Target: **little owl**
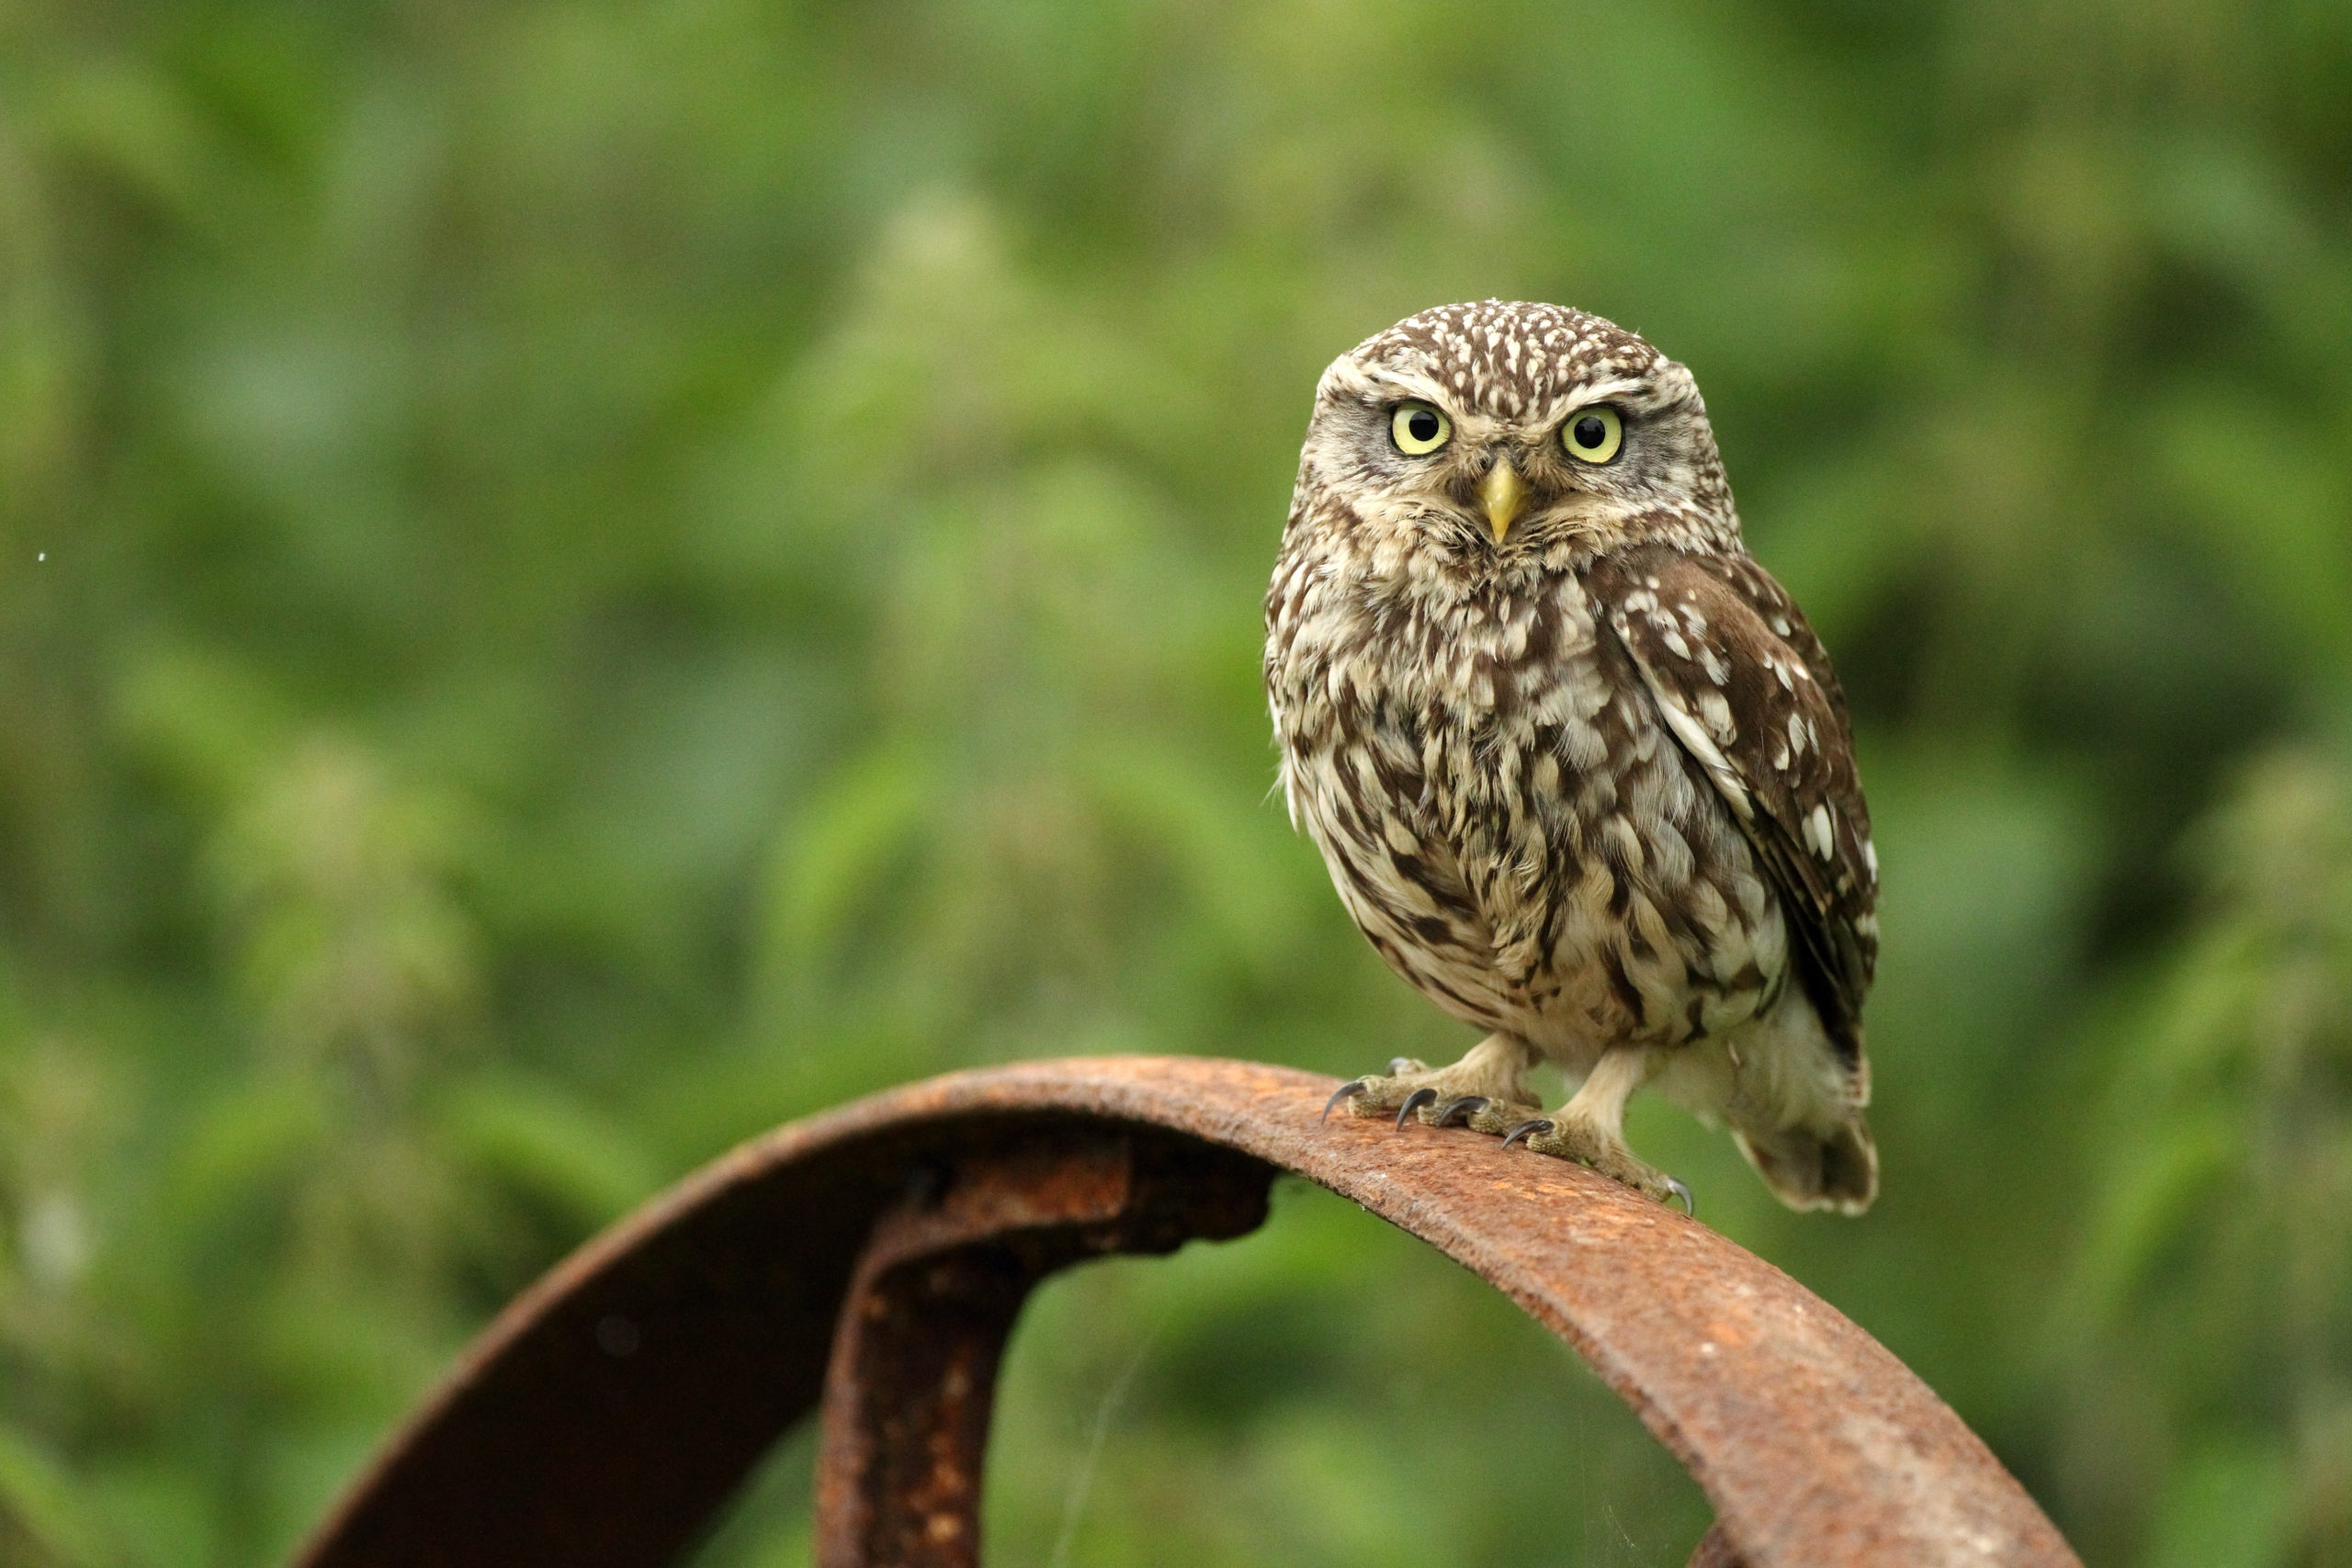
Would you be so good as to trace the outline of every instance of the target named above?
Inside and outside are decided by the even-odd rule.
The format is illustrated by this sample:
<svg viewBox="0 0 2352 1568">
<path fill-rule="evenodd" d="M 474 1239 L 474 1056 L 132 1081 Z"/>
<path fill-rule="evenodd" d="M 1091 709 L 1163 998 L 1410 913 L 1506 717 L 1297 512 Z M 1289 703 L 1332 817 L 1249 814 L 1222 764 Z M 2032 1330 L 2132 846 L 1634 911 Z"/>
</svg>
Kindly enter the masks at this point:
<svg viewBox="0 0 2352 1568">
<path fill-rule="evenodd" d="M 1877 1190 L 1861 1010 L 1876 962 L 1876 861 L 1841 689 L 1822 645 L 1783 589 L 1749 556 L 1694 378 L 1637 335 L 1575 309 L 1490 301 L 1428 310 L 1342 355 L 1322 377 L 1267 603 L 1266 679 L 1290 815 L 1317 842 L 1347 910 L 1386 963 L 1449 1014 L 1490 1032 L 1450 1067 L 1401 1059 L 1336 1094 L 1357 1113 L 1467 1126 L 1579 1162 L 1659 1199 L 1688 1190 L 1636 1156 L 1621 1133 L 1628 1098 L 1650 1081 L 1711 1125 L 1721 1119 L 1772 1191 L 1792 1207 L 1861 1212 Z M 1524 1078 L 1540 1057 L 1559 1064 L 1575 1088 L 1564 1109 L 1541 1115 Z"/>
</svg>

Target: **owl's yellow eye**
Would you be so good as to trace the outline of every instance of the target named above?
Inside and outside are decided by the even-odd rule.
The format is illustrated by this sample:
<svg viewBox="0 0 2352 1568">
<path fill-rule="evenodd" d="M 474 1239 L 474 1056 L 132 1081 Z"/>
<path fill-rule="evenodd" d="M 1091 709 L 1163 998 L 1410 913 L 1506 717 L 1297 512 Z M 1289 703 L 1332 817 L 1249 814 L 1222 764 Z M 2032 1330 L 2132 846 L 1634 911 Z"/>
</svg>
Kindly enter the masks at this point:
<svg viewBox="0 0 2352 1568">
<path fill-rule="evenodd" d="M 1428 455 L 1444 446 L 1451 434 L 1451 422 L 1443 412 L 1425 402 L 1412 401 L 1398 405 L 1392 419 L 1392 436 L 1398 449 L 1409 456 Z"/>
<path fill-rule="evenodd" d="M 1605 404 L 1597 404 L 1577 412 L 1562 425 L 1560 440 L 1568 456 L 1589 464 L 1606 464 L 1617 455 L 1623 444 L 1623 421 L 1616 409 Z"/>
</svg>

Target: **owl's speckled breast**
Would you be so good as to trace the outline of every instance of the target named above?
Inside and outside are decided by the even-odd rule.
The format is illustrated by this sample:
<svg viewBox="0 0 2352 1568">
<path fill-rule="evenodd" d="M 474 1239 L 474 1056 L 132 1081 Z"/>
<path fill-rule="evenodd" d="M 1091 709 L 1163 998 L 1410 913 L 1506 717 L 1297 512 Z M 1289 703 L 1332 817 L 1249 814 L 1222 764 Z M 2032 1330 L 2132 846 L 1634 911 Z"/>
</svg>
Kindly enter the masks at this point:
<svg viewBox="0 0 2352 1568">
<path fill-rule="evenodd" d="M 1768 1004 L 1788 969 L 1783 922 L 1742 834 L 1665 730 L 1623 651 L 1598 620 L 1576 571 L 1536 567 L 1471 584 L 1356 558 L 1344 549 L 1317 557 L 1285 551 L 1269 596 L 1268 682 L 1291 813 L 1319 846 L 1351 915 L 1390 965 L 1458 1019 L 1519 1035 L 1552 1057 L 1577 1066 L 1613 1043 L 1679 1043 L 1741 1023 Z"/>
</svg>

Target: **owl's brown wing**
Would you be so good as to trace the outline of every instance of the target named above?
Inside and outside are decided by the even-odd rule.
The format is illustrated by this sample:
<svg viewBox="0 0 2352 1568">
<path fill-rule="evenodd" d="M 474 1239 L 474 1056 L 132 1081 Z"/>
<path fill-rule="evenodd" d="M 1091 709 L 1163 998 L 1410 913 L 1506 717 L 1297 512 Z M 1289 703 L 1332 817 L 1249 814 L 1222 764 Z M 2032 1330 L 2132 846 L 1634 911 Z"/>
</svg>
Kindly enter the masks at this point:
<svg viewBox="0 0 2352 1568">
<path fill-rule="evenodd" d="M 1795 936 L 1801 976 L 1828 1033 L 1850 1070 L 1862 1054 L 1861 1010 L 1875 967 L 1877 875 L 1867 808 L 1858 777 L 1843 693 L 1822 646 L 1785 591 L 1752 559 L 1741 556 L 1701 558 L 1659 547 L 1642 547 L 1600 560 L 1586 572 L 1586 587 L 1641 671 L 1670 731 L 1731 807 L 1778 892 Z"/>
</svg>

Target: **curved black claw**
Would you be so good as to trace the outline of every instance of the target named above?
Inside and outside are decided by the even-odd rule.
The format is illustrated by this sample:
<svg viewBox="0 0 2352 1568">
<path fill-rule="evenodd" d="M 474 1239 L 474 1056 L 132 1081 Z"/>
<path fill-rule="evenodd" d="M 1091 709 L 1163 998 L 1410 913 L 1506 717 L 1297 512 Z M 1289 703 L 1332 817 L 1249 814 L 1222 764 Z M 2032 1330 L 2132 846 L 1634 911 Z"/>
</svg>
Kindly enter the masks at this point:
<svg viewBox="0 0 2352 1568">
<path fill-rule="evenodd" d="M 1453 1098 L 1439 1107 L 1432 1120 L 1432 1124 L 1441 1127 L 1457 1124 L 1466 1124 L 1470 1116 L 1490 1104 L 1489 1098 L 1480 1095 L 1464 1095 Z"/>
<path fill-rule="evenodd" d="M 1550 1133 L 1555 1130 L 1555 1124 L 1550 1118 L 1535 1118 L 1522 1122 L 1510 1130 L 1504 1138 L 1501 1146 L 1506 1148 L 1524 1136 L 1539 1133 Z"/>
<path fill-rule="evenodd" d="M 1320 1120 L 1327 1122 L 1329 1115 L 1342 1101 L 1367 1091 L 1369 1085 L 1368 1079 L 1360 1077 L 1341 1085 L 1328 1100 Z"/>
<path fill-rule="evenodd" d="M 1401 1132 L 1408 1119 L 1422 1106 L 1433 1102 L 1437 1098 L 1437 1093 L 1433 1089 L 1423 1087 L 1413 1091 L 1399 1109 L 1396 1120 L 1396 1128 Z"/>
<path fill-rule="evenodd" d="M 1695 1218 L 1695 1202 L 1690 1188 L 1679 1179 L 1669 1176 L 1665 1180 L 1670 1194 L 1680 1200 L 1688 1214 Z"/>
</svg>

